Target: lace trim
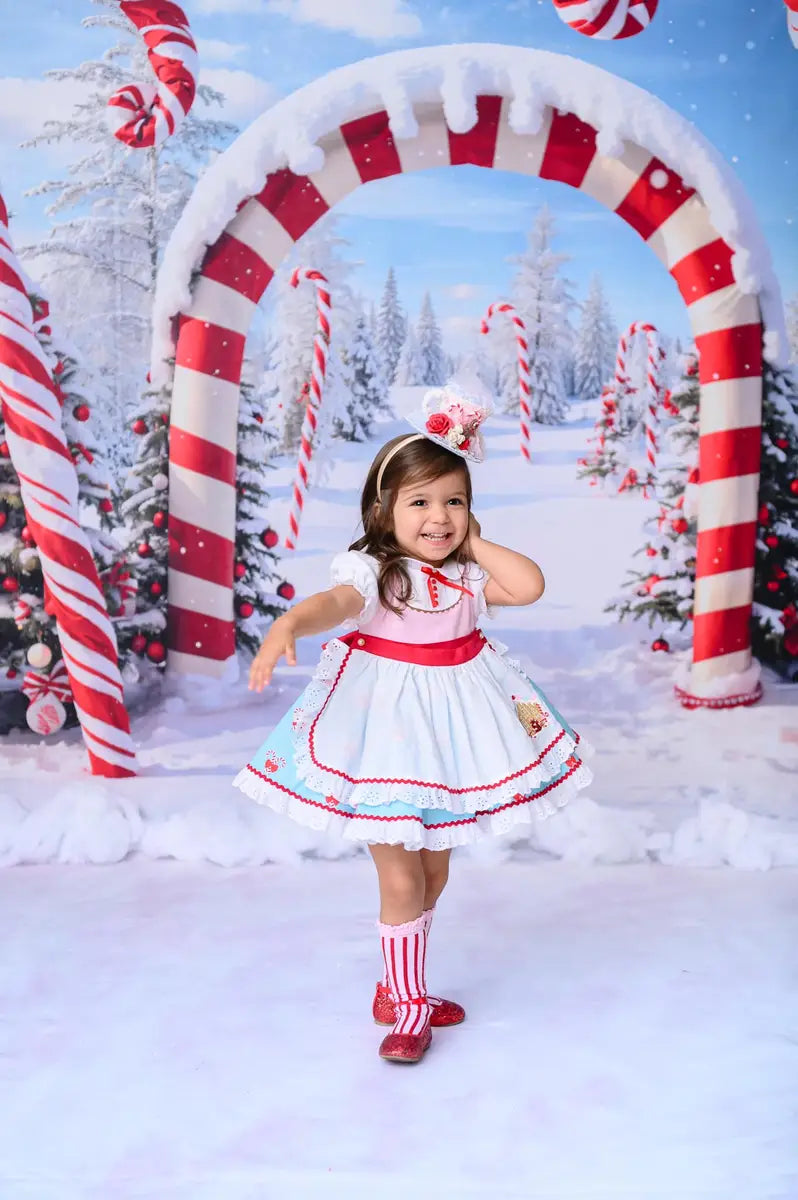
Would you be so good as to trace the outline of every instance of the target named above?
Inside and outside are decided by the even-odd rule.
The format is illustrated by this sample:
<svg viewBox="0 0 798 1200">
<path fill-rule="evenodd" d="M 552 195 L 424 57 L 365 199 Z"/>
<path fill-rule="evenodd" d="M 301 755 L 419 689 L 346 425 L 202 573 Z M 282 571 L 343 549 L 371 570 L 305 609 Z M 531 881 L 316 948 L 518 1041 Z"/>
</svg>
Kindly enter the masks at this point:
<svg viewBox="0 0 798 1200">
<path fill-rule="evenodd" d="M 321 800 L 311 801 L 270 780 L 263 779 L 248 768 L 241 769 L 233 784 L 252 800 L 288 817 L 303 826 L 321 833 L 331 833 L 352 844 L 387 844 L 402 845 L 409 850 L 442 850 L 470 844 L 548 819 L 591 782 L 592 774 L 582 763 L 553 787 L 557 795 L 529 799 L 519 797 L 496 812 L 471 815 L 446 824 L 425 826 L 420 816 L 384 817 L 336 812 Z"/>
</svg>

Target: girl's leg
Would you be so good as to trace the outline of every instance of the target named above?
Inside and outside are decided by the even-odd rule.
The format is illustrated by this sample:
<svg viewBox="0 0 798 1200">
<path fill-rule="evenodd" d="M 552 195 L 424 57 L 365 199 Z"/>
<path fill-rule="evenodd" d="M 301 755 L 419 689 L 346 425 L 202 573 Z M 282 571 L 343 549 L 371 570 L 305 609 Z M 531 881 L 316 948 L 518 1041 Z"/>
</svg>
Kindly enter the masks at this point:
<svg viewBox="0 0 798 1200">
<path fill-rule="evenodd" d="M 426 893 L 426 878 L 421 857 L 425 851 L 409 851 L 403 846 L 378 844 L 368 846 L 378 872 L 380 896 L 380 922 L 389 925 L 398 925 L 414 920 L 420 916 L 425 905 Z"/>
<path fill-rule="evenodd" d="M 448 880 L 451 850 L 432 851 L 423 849 L 419 851 L 424 876 L 425 890 L 423 905 L 423 911 L 431 913 Z"/>
</svg>

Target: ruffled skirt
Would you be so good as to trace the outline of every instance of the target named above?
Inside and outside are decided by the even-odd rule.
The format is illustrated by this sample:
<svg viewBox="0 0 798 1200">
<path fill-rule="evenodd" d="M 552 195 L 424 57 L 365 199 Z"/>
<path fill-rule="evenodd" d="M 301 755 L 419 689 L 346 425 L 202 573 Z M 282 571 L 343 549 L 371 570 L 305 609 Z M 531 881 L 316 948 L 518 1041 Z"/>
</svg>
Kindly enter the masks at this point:
<svg viewBox="0 0 798 1200">
<path fill-rule="evenodd" d="M 410 849 L 446 849 L 550 816 L 593 778 L 583 760 L 589 750 L 518 664 L 505 656 L 505 647 L 477 631 L 456 641 L 427 646 L 410 646 L 355 634 L 328 642 L 312 681 L 233 783 L 252 799 L 319 831 L 333 831 L 355 842 L 401 844 Z"/>
</svg>

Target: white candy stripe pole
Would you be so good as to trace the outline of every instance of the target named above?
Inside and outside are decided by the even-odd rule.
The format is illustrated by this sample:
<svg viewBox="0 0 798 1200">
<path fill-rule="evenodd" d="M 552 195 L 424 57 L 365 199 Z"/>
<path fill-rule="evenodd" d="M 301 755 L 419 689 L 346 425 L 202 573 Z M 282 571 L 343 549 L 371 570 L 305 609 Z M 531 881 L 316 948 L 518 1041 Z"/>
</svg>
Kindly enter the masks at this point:
<svg viewBox="0 0 798 1200">
<path fill-rule="evenodd" d="M 196 46 L 184 10 L 169 0 L 120 0 L 120 10 L 136 27 L 147 45 L 149 61 L 157 81 L 157 87 L 150 83 L 125 85 L 109 97 L 107 119 L 116 137 L 131 148 L 146 148 L 160 145 L 179 128 L 191 108 L 196 92 L 199 64 Z"/>
<path fill-rule="evenodd" d="M 485 334 L 489 332 L 491 320 L 498 313 L 505 313 L 515 326 L 519 380 L 520 436 L 520 452 L 527 461 L 531 463 L 530 442 L 530 429 L 531 421 L 530 400 L 531 394 L 528 344 L 525 324 L 513 305 L 507 302 L 491 303 L 481 324 L 481 333 Z"/>
<path fill-rule="evenodd" d="M 660 396 L 659 383 L 659 371 L 660 361 L 663 355 L 659 345 L 658 332 L 653 325 L 643 322 L 633 322 L 619 339 L 616 357 L 614 384 L 616 396 L 622 398 L 624 392 L 628 387 L 628 379 L 626 361 L 629 344 L 634 336 L 644 333 L 647 344 L 647 366 L 646 371 L 648 399 L 645 431 L 647 460 L 649 464 L 648 480 L 643 490 L 645 496 L 649 486 L 654 486 L 656 477 L 657 441 Z"/>
<path fill-rule="evenodd" d="M 295 549 L 308 481 L 308 470 L 313 454 L 318 412 L 321 405 L 327 366 L 327 359 L 330 337 L 331 300 L 326 277 L 318 271 L 307 268 L 296 268 L 291 277 L 291 286 L 297 287 L 303 279 L 313 282 L 316 288 L 317 304 L 317 327 L 314 339 L 310 392 L 302 427 L 297 470 L 293 487 L 293 500 L 289 518 L 290 530 L 284 544 L 286 549 Z"/>
<path fill-rule="evenodd" d="M 135 775 L 136 763 L 117 659 L 116 642 L 88 541 L 80 525 L 78 505 L 78 477 L 61 425 L 61 412 L 48 367 L 33 329 L 33 315 L 21 270 L 11 245 L 6 208 L 0 195 L 0 399 L 11 460 L 17 474 L 28 525 L 38 549 L 50 607 L 54 613 L 64 659 L 93 774 L 116 777 Z"/>
</svg>

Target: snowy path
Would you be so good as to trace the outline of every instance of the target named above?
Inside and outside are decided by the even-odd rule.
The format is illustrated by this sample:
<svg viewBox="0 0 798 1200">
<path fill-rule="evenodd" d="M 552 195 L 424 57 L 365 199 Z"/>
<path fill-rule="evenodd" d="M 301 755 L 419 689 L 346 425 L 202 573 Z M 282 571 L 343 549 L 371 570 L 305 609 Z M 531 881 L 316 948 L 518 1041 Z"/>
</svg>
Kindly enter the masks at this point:
<svg viewBox="0 0 798 1200">
<path fill-rule="evenodd" d="M 9 1200 L 321 1200 L 329 1198 L 539 1200 L 793 1200 L 798 1193 L 798 1148 L 795 1137 L 798 1039 L 795 1005 L 784 1003 L 798 967 L 795 875 L 509 863 L 500 871 L 459 863 L 436 921 L 430 952 L 432 983 L 469 1007 L 465 1026 L 438 1032 L 426 1061 L 413 1070 L 388 1066 L 375 1056 L 381 1034 L 368 1013 L 377 962 L 372 867 L 364 861 L 229 871 L 140 860 L 113 869 L 48 867 L 0 873 L 0 907 L 4 913 L 2 1082 L 6 1100 L 0 1131 L 0 1195 Z"/>
</svg>

